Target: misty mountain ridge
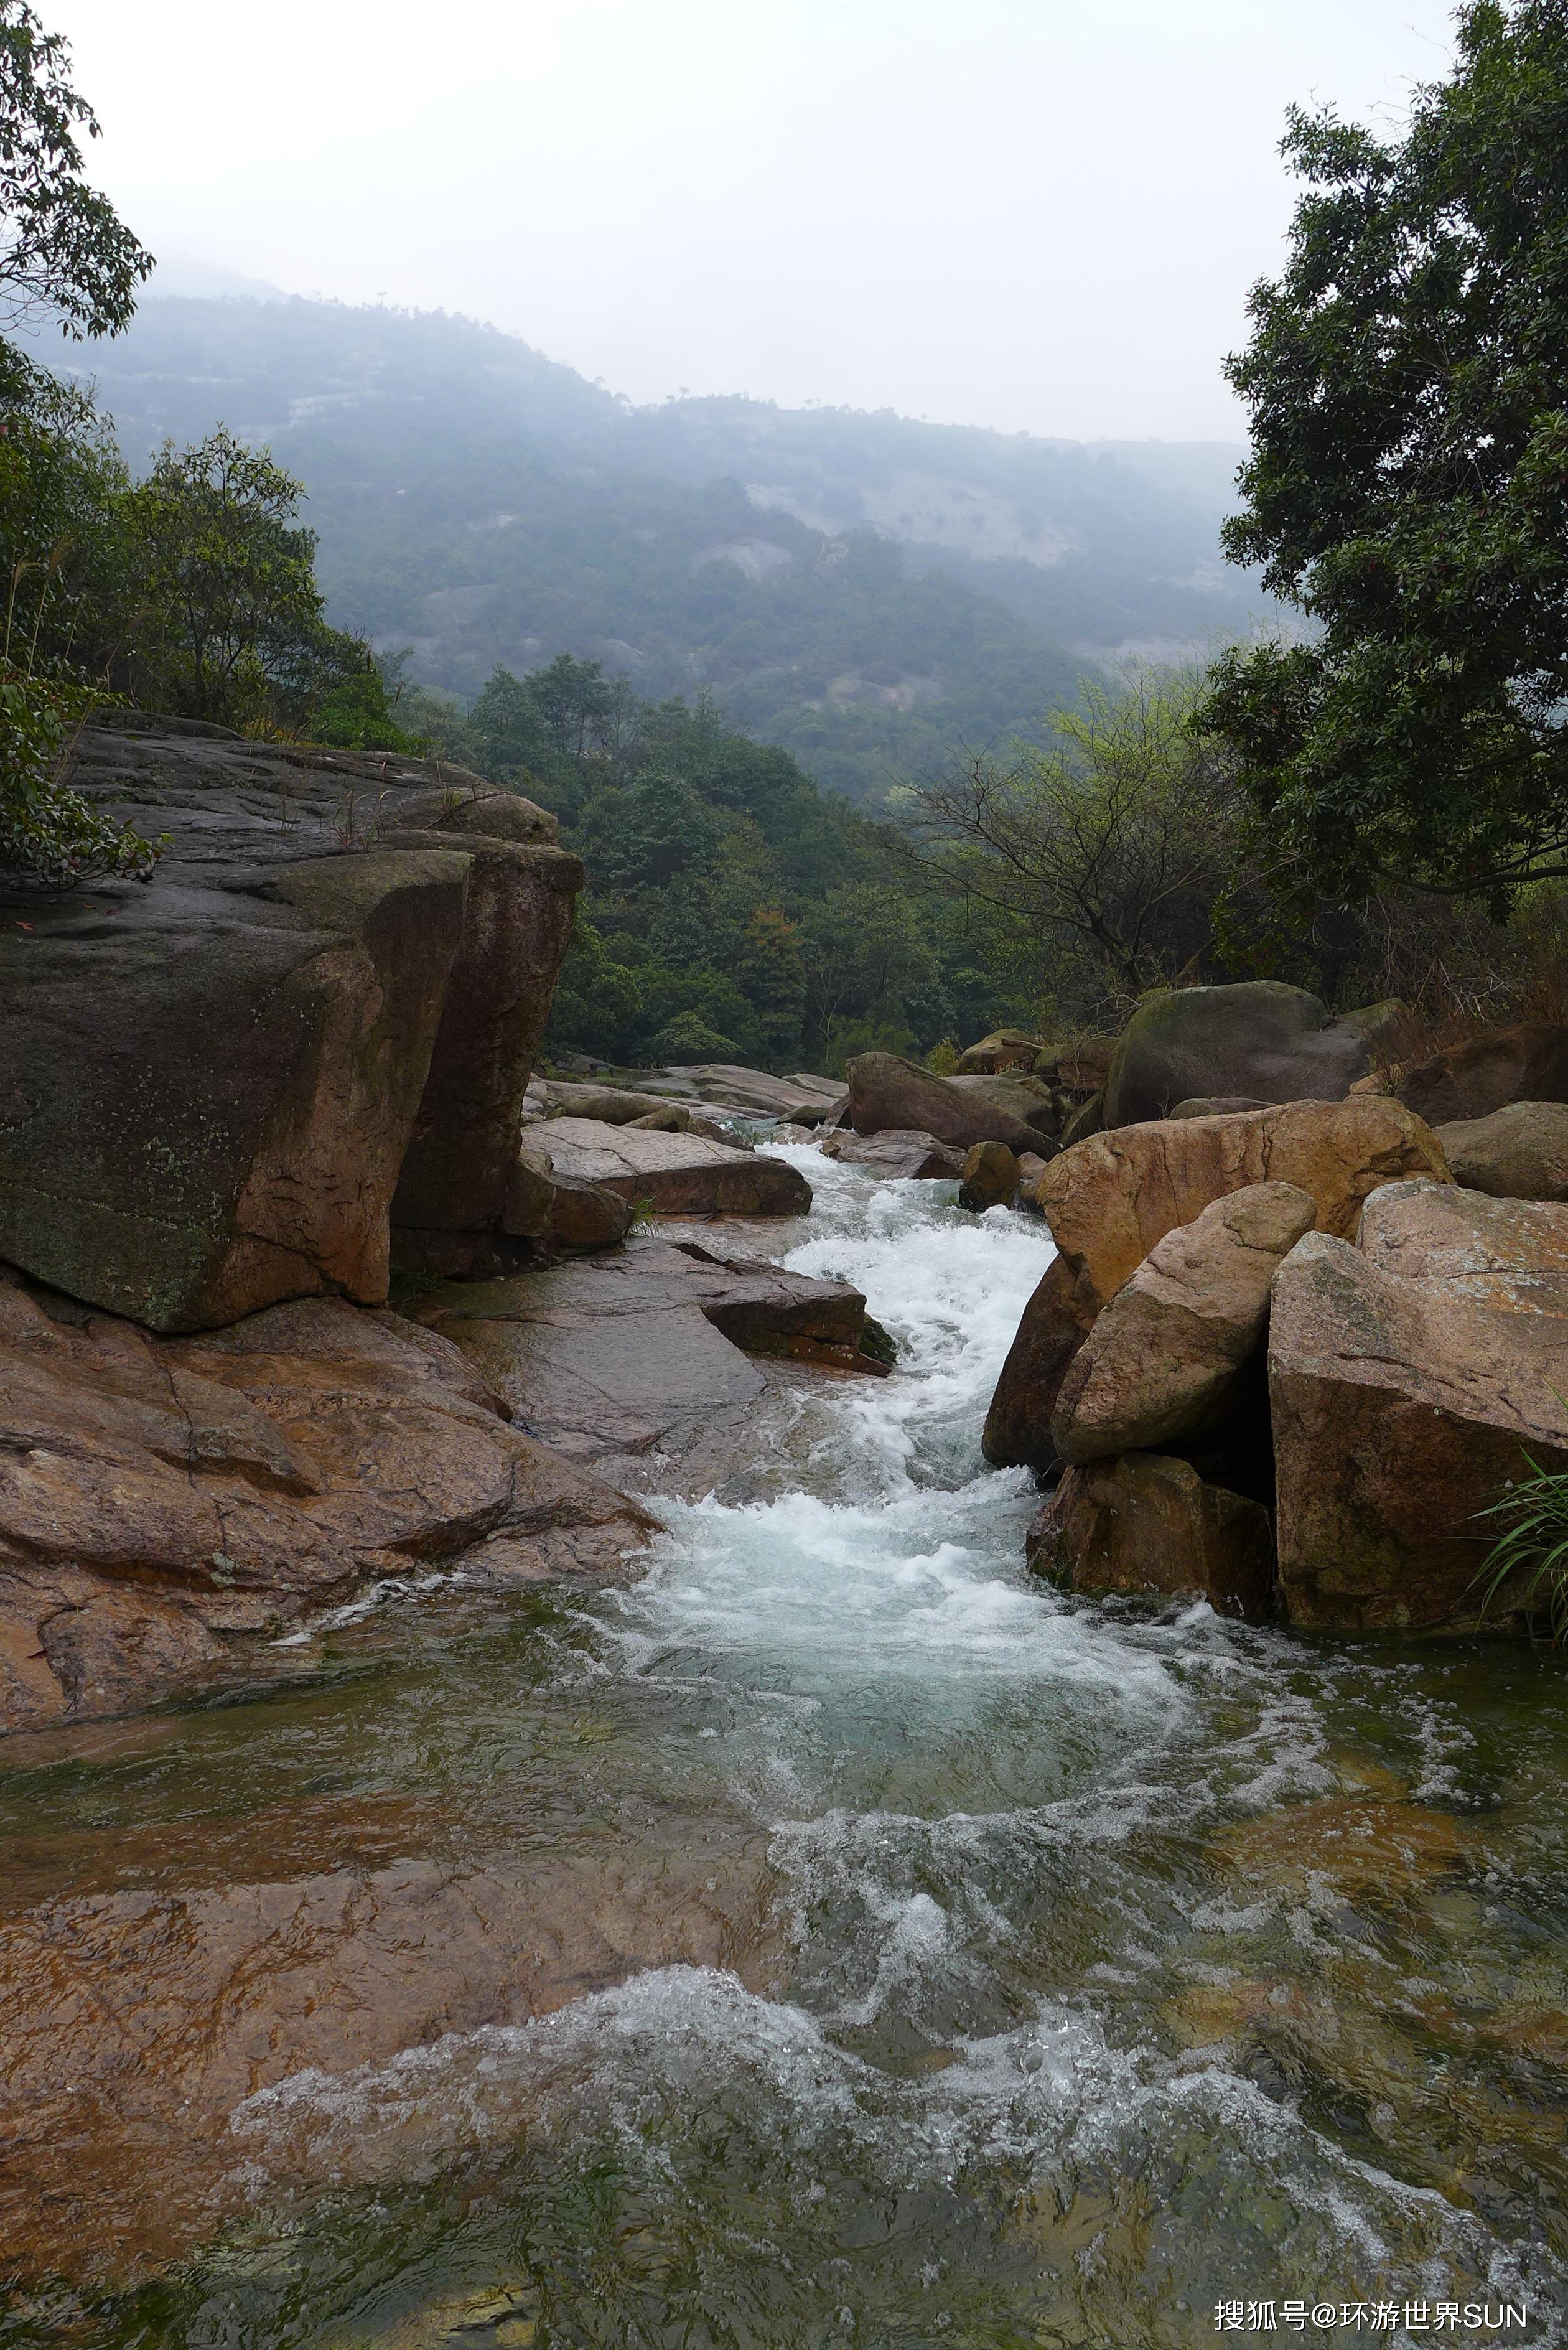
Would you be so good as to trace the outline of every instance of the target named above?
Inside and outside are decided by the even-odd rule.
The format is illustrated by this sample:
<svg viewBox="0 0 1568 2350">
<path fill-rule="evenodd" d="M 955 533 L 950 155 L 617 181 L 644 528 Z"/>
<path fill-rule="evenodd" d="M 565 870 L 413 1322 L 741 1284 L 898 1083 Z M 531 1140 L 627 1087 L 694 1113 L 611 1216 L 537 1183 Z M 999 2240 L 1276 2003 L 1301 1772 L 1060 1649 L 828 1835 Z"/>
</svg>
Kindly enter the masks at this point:
<svg viewBox="0 0 1568 2350">
<path fill-rule="evenodd" d="M 742 395 L 680 398 L 640 408 L 496 328 L 449 316 L 264 296 L 149 296 L 124 337 L 67 352 L 62 369 L 94 380 L 133 463 L 163 442 L 198 439 L 220 421 L 274 452 L 306 484 L 331 618 L 407 659 L 410 677 L 467 700 L 500 664 L 521 672 L 566 650 L 628 676 L 642 696 L 709 690 L 730 719 L 794 752 L 821 781 L 860 797 L 946 756 L 955 743 L 1033 731 L 1046 709 L 1075 697 L 1085 665 L 1189 657 L 1270 617 L 1260 588 L 1220 559 L 1217 532 L 1243 451 L 1220 444 L 1075 443 L 836 408 L 784 409 Z"/>
</svg>

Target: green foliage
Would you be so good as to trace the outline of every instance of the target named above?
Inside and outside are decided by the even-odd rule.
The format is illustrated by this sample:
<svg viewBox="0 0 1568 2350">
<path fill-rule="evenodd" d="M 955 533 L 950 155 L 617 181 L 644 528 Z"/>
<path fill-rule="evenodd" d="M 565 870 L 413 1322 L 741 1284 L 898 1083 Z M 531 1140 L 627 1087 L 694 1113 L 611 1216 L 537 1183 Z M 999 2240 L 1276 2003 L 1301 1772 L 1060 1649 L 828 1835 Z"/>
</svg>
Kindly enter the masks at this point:
<svg viewBox="0 0 1568 2350">
<path fill-rule="evenodd" d="M 84 182 L 79 138 L 99 135 L 92 110 L 67 80 L 68 46 L 61 36 L 46 32 L 26 0 L 0 0 L 0 213 L 5 236 L 0 250 L 0 316 L 9 327 L 42 314 L 52 314 L 74 337 L 113 335 L 127 327 L 134 307 L 136 289 L 151 270 L 152 259 L 123 224 L 109 201 Z"/>
<path fill-rule="evenodd" d="M 476 701 L 472 723 L 478 760 L 509 748 L 508 776 L 562 816 L 564 841 L 586 858 L 589 894 L 566 961 L 546 1045 L 550 1054 L 585 1054 L 619 1066 L 739 1059 L 780 1069 L 838 1066 L 862 1035 L 923 1050 L 953 1021 L 938 955 L 923 934 L 919 912 L 886 884 L 887 841 L 804 775 L 791 757 L 729 728 L 709 701 L 642 705 L 607 682 L 597 664 L 556 662 L 524 678 L 501 671 Z"/>
<path fill-rule="evenodd" d="M 1235 650 L 1218 665 L 1200 723 L 1238 754 L 1257 839 L 1276 884 L 1301 903 L 1321 889 L 1353 898 L 1392 878 L 1487 899 L 1500 910 L 1521 879 L 1568 866 L 1568 9 L 1562 0 L 1480 0 L 1459 12 L 1458 64 L 1451 78 L 1418 91 L 1406 136 L 1385 141 L 1327 113 L 1293 113 L 1283 150 L 1304 185 L 1283 275 L 1253 291 L 1251 343 L 1229 371 L 1251 412 L 1254 453 L 1241 475 L 1248 506 L 1225 533 L 1233 560 L 1264 564 L 1267 585 L 1309 617 L 1312 639 Z"/>
<path fill-rule="evenodd" d="M 424 754 L 430 748 L 429 737 L 410 731 L 398 723 L 398 709 L 402 698 L 400 689 L 389 691 L 386 670 L 366 651 L 362 664 L 345 676 L 317 702 L 309 716 L 309 733 L 315 743 L 339 747 Z"/>
<path fill-rule="evenodd" d="M 1217 918 L 1224 893 L 1236 889 L 1241 810 L 1227 756 L 1189 731 L 1197 683 L 1180 672 L 1148 671 L 1131 676 L 1121 693 L 1085 680 L 1077 709 L 1054 712 L 1049 743 L 1002 762 L 983 754 L 969 754 L 931 785 L 900 794 L 897 811 L 912 866 L 929 883 L 977 919 L 977 957 L 994 980 L 1011 968 L 1019 993 L 1037 1018 L 1045 1002 L 1064 999 L 1083 1016 L 1215 960 Z"/>
<path fill-rule="evenodd" d="M 1557 1643 L 1568 1637 L 1568 1471 L 1544 1470 L 1528 1454 L 1529 1472 L 1480 1515 L 1498 1520 L 1501 1528 L 1477 1578 L 1483 1616 L 1508 1594 L 1511 1605 L 1545 1617 Z"/>
<path fill-rule="evenodd" d="M 5 665 L 0 667 L 0 873 L 52 887 L 65 887 L 93 873 L 145 880 L 151 878 L 158 847 L 96 812 L 57 779 L 71 727 L 84 714 L 88 697 Z"/>
<path fill-rule="evenodd" d="M 143 588 L 131 659 L 140 698 L 145 705 L 244 729 L 271 720 L 299 721 L 322 696 L 363 673 L 362 648 L 326 625 L 314 568 L 315 536 L 294 521 L 304 491 L 264 450 L 252 450 L 223 427 L 191 449 L 166 446 L 130 501 L 130 518 Z"/>
</svg>

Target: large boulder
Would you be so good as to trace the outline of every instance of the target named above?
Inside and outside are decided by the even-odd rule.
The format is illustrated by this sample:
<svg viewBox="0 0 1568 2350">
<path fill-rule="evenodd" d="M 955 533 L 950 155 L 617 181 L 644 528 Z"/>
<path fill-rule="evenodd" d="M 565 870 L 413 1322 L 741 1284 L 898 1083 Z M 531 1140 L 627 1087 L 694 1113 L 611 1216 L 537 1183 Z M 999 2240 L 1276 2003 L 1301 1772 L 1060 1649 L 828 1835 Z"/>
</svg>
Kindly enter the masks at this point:
<svg viewBox="0 0 1568 2350">
<path fill-rule="evenodd" d="M 1496 1200 L 1453 1186 L 1412 1180 L 1384 1186 L 1371 1194 L 1363 1211 L 1358 1236 L 1361 1252 L 1376 1270 L 1419 1284 L 1432 1294 L 1509 1312 L 1568 1315 L 1568 1205 Z"/>
<path fill-rule="evenodd" d="M 863 1138 L 852 1132 L 831 1135 L 818 1146 L 823 1155 L 847 1164 L 860 1165 L 888 1180 L 954 1180 L 962 1175 L 964 1161 L 961 1152 L 928 1133 L 891 1129 Z"/>
<path fill-rule="evenodd" d="M 202 1679 L 264 1670 L 270 1645 L 293 1622 L 415 1562 L 462 1562 L 466 1574 L 505 1582 L 605 1572 L 646 1538 L 649 1522 L 622 1495 L 510 1424 L 507 1407 L 448 1341 L 393 1316 L 328 1298 L 278 1305 L 216 1333 L 161 1341 L 123 1320 L 82 1315 L 54 1295 L 0 1285 L 0 1730 L 41 1728 L 126 1711 Z"/>
<path fill-rule="evenodd" d="M 952 1080 L 940 1078 L 900 1056 L 874 1051 L 858 1055 L 848 1063 L 850 1123 L 857 1134 L 869 1137 L 889 1130 L 925 1132 L 964 1151 L 975 1141 L 1000 1140 L 1017 1150 L 1039 1149 L 1043 1132 L 1017 1109 L 993 1100 L 987 1089 L 1003 1081 L 994 1079 Z"/>
<path fill-rule="evenodd" d="M 1568 1026 L 1550 1021 L 1528 1021 L 1504 1029 L 1491 1030 L 1441 1051 L 1403 1073 L 1397 1086 L 1397 1097 L 1432 1125 L 1479 1120 L 1514 1102 L 1568 1102 Z"/>
<path fill-rule="evenodd" d="M 1059 1466 L 1060 1459 L 1050 1429 L 1059 1388 L 1073 1359 L 1094 1324 L 1101 1304 L 1088 1278 L 1060 1253 L 1051 1263 L 1026 1305 L 998 1379 L 983 1427 L 982 1452 L 993 1466 L 1023 1466 L 1044 1474 Z"/>
<path fill-rule="evenodd" d="M 1268 1102 L 1341 1099 L 1370 1066 L 1366 1042 L 1351 1024 L 1334 1021 L 1323 1003 L 1306 991 L 1272 981 L 1162 992 L 1139 1005 L 1116 1043 L 1106 1090 L 1106 1122 L 1109 1128 L 1167 1117 L 1174 1105 L 1194 1097 L 1247 1097 Z"/>
<path fill-rule="evenodd" d="M 1549 1201 L 1568 1201 L 1568 1103 L 1529 1100 L 1511 1103 L 1483 1118 L 1449 1122 L 1435 1128 L 1457 1184 L 1500 1198 Z"/>
<path fill-rule="evenodd" d="M 1257 1618 L 1268 1613 L 1272 1582 L 1273 1547 L 1268 1511 L 1257 1502 L 1204 1480 L 1187 1461 L 1151 1453 L 1133 1452 L 1068 1470 L 1031 1529 L 1026 1546 L 1031 1565 L 1067 1589 L 1082 1593 L 1114 1593 L 1156 1599 L 1206 1599 L 1219 1612 Z"/>
<path fill-rule="evenodd" d="M 1568 1471 L 1568 1403 L 1563 1400 L 1564 1322 L 1557 1314 L 1508 1311 L 1455 1292 L 1439 1277 L 1407 1278 L 1383 1269 L 1374 1256 L 1325 1232 L 1300 1241 L 1275 1277 L 1271 1311 L 1269 1371 L 1276 1463 L 1280 1593 L 1293 1623 L 1345 1632 L 1472 1627 L 1482 1617 L 1483 1569 L 1497 1527 L 1482 1514 L 1532 1468 Z M 1498 1615 L 1521 1603 L 1514 1591 L 1500 1595 Z"/>
<path fill-rule="evenodd" d="M 972 1212 L 982 1212 L 996 1205 L 1011 1205 L 1017 1198 L 1021 1178 L 1020 1160 L 1005 1145 L 995 1141 L 973 1144 L 962 1164 L 959 1205 Z M 1044 1171 L 1044 1161 L 1038 1161 L 1039 1171 Z"/>
<path fill-rule="evenodd" d="M 1107 1303 L 1166 1232 L 1191 1222 L 1214 1200 L 1254 1183 L 1290 1182 L 1313 1196 L 1319 1228 L 1348 1238 L 1355 1230 L 1363 1201 L 1378 1185 L 1408 1175 L 1448 1180 L 1441 1147 L 1423 1122 L 1397 1102 L 1359 1095 L 1338 1104 L 1303 1101 L 1253 1112 L 1117 1128 L 1083 1141 L 1051 1161 L 1033 1194 L 1062 1253 L 1085 1275 L 1098 1304 Z"/>
<path fill-rule="evenodd" d="M 257 743 L 190 723 L 119 718 L 83 730 L 69 778 L 99 810 L 169 838 L 151 885 L 105 883 L 56 897 L 0 889 L 15 918 L 0 923 L 0 1255 L 68 1294 L 166 1331 L 215 1326 L 285 1297 L 337 1292 L 370 1303 L 386 1295 L 393 1222 L 433 1231 L 438 1253 L 465 1261 L 498 1230 L 533 1045 L 546 1014 L 581 867 L 552 844 L 553 819 L 514 796 L 429 763 Z"/>
<path fill-rule="evenodd" d="M 670 1134 L 632 1126 L 609 1127 L 593 1120 L 562 1118 L 528 1128 L 530 1156 L 546 1156 L 557 1184 L 575 1180 L 611 1190 L 661 1214 L 721 1213 L 759 1215 L 798 1215 L 808 1211 L 813 1195 L 804 1177 L 788 1162 L 763 1153 L 726 1146 L 693 1134 Z"/>
<path fill-rule="evenodd" d="M 1293 1184 L 1276 1181 L 1250 1186 L 1212 1202 L 1189 1224 L 1168 1232 L 1102 1312 L 1066 1369 L 1051 1418 L 1051 1435 L 1062 1460 L 1076 1464 L 1123 1452 L 1154 1451 L 1216 1436 L 1234 1414 L 1242 1377 L 1259 1351 L 1266 1331 L 1271 1282 L 1282 1260 L 1315 1222 L 1315 1201 Z"/>
</svg>

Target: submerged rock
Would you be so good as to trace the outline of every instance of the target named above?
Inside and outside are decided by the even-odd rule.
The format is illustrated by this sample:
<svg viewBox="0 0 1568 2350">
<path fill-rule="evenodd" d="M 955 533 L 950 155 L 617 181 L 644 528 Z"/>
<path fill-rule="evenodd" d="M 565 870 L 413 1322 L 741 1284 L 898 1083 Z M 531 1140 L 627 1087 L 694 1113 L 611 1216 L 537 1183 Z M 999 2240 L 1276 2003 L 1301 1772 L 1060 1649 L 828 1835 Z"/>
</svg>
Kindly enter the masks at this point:
<svg viewBox="0 0 1568 2350">
<path fill-rule="evenodd" d="M 1316 1205 L 1307 1193 L 1285 1182 L 1251 1185 L 1211 1203 L 1193 1222 L 1167 1232 L 1098 1317 L 1064 1373 L 1051 1419 L 1051 1435 L 1062 1460 L 1077 1463 L 1116 1453 L 1150 1451 L 1218 1435 L 1233 1417 L 1246 1367 L 1260 1353 L 1267 1326 L 1271 1282 L 1282 1260 L 1314 1222 Z"/>
<path fill-rule="evenodd" d="M 1114 1127 L 1167 1118 L 1174 1106 L 1196 1097 L 1247 1097 L 1272 1103 L 1300 1100 L 1338 1101 L 1370 1067 L 1366 1044 L 1353 1024 L 1334 1020 L 1320 999 L 1299 988 L 1266 981 L 1168 991 L 1149 998 L 1135 1012 L 1117 1042 L 1106 1089 L 1106 1124 Z"/>
<path fill-rule="evenodd" d="M 1028 1534 L 1028 1556 L 1035 1568 L 1073 1591 L 1162 1598 L 1207 1598 L 1218 1612 L 1260 1617 L 1269 1611 L 1274 1552 L 1268 1512 L 1259 1503 L 1204 1480 L 1193 1465 L 1175 1457 L 1136 1451 L 1068 1469 Z"/>
</svg>

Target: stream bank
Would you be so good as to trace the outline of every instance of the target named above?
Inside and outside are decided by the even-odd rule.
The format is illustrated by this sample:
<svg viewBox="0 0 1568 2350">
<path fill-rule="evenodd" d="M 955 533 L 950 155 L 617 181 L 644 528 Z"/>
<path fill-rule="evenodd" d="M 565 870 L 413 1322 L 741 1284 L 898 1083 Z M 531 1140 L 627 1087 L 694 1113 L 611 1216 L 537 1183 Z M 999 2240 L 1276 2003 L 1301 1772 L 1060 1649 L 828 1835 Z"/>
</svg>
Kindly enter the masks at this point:
<svg viewBox="0 0 1568 2350">
<path fill-rule="evenodd" d="M 1532 2343 L 1562 2339 L 1568 2166 L 1568 1690 L 1556 1655 L 1476 1643 L 1349 1650 L 1186 1607 L 1155 1612 L 1059 1596 L 1020 1565 L 1032 1481 L 982 1467 L 979 1430 L 1002 1357 L 1050 1253 L 1041 1225 L 1002 1210 L 964 1217 L 945 1183 L 887 1183 L 804 1152 L 815 1211 L 765 1242 L 796 1272 L 851 1280 L 901 1346 L 894 1378 L 784 1387 L 751 1431 L 743 1499 L 665 1500 L 647 1575 L 627 1590 L 503 1597 L 417 1575 L 318 1637 L 294 1679 L 260 1696 L 9 1743 L 0 1790 L 13 1965 L 6 2074 L 48 2080 L 14 2155 L 8 2237 L 29 2193 L 75 2272 L 44 2283 L 35 2241 L 0 2345 L 1186 2345 L 1213 2337 L 1219 2300 L 1529 2302 Z M 138 1950 L 142 2106 L 71 2074 L 26 1993 L 70 1981 L 83 2050 Z M 332 2020 L 321 2058 L 256 2091 L 247 2075 L 307 2009 Z M 355 2038 L 391 2014 L 399 2048 L 355 2062 Z M 185 2008 L 152 1995 L 202 1943 Z"/>
</svg>

